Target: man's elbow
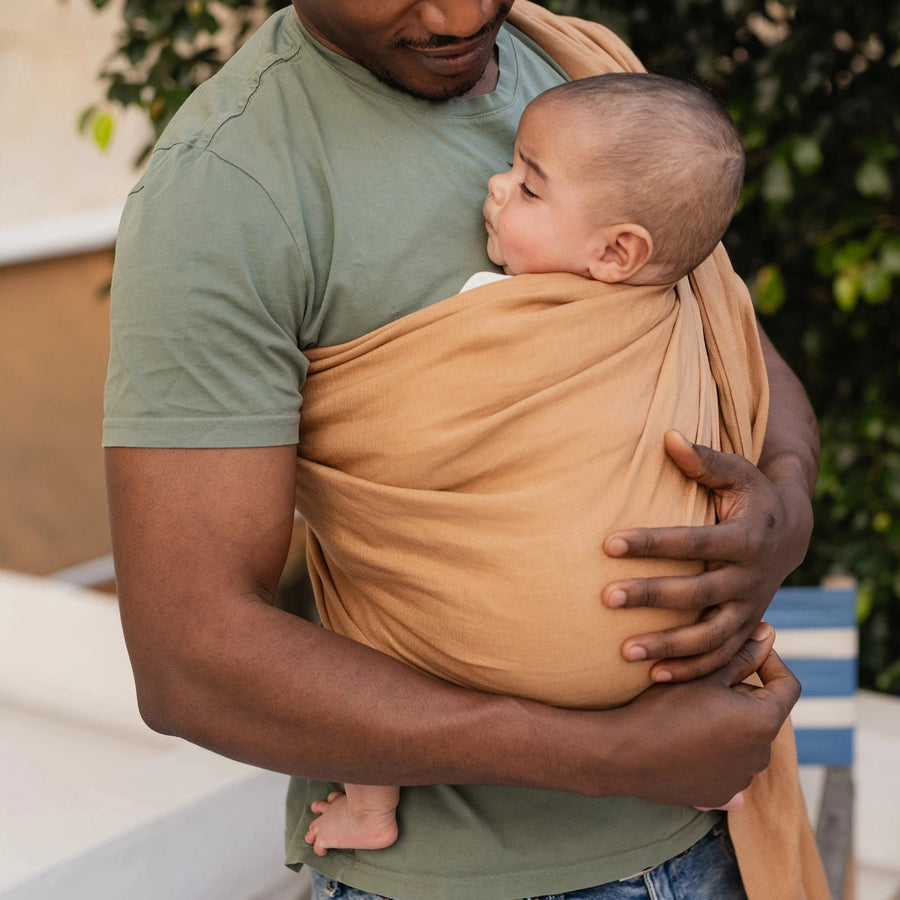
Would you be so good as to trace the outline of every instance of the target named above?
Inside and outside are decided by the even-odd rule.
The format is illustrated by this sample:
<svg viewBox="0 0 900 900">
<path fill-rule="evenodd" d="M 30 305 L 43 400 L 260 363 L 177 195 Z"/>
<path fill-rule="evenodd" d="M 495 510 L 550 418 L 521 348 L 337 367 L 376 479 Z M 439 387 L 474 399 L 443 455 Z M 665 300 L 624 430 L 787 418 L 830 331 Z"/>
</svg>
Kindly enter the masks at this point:
<svg viewBox="0 0 900 900">
<path fill-rule="evenodd" d="M 150 679 L 140 677 L 135 672 L 135 683 L 138 711 L 145 724 L 152 730 L 160 734 L 183 737 L 179 723 L 180 717 L 178 713 L 179 704 L 176 698 L 172 693 Z"/>
<path fill-rule="evenodd" d="M 185 680 L 174 675 L 175 666 L 154 664 L 145 665 L 133 659 L 132 664 L 138 711 L 145 724 L 152 730 L 161 734 L 190 739 L 197 728 L 191 724 L 192 710 L 196 715 L 197 701 Z"/>
</svg>

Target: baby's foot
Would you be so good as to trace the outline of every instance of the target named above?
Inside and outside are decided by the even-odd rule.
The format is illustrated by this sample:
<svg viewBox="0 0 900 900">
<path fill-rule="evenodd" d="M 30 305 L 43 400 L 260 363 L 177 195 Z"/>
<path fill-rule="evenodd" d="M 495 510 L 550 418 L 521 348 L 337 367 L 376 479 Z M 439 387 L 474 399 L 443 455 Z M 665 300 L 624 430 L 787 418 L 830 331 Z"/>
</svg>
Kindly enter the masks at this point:
<svg viewBox="0 0 900 900">
<path fill-rule="evenodd" d="M 397 840 L 398 832 L 394 809 L 355 809 L 348 803 L 347 795 L 341 792 L 332 792 L 325 801 L 316 801 L 311 806 L 311 811 L 319 815 L 312 822 L 305 837 L 307 843 L 313 845 L 314 853 L 323 857 L 329 848 L 358 849 L 383 849 L 393 844 Z"/>
</svg>

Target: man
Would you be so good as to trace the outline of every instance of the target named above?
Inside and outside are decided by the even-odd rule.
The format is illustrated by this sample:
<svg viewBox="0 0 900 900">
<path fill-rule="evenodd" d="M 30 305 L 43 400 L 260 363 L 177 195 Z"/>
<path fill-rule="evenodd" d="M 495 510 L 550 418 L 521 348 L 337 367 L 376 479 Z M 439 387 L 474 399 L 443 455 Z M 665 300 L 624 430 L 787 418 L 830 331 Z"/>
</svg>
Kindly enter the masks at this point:
<svg viewBox="0 0 900 900">
<path fill-rule="evenodd" d="M 684 851 L 709 825 L 692 817 L 679 828 L 680 805 L 716 806 L 743 788 L 767 762 L 769 746 L 797 696 L 796 680 L 759 642 L 749 642 L 777 585 L 801 560 L 808 542 L 817 450 L 815 421 L 799 383 L 763 337 L 773 401 L 766 445 L 757 470 L 744 460 L 685 445 L 671 452 L 684 472 L 715 491 L 721 524 L 704 529 L 632 530 L 608 538 L 609 555 L 702 559 L 708 570 L 697 577 L 628 580 L 603 587 L 603 600 L 611 607 L 652 605 L 707 609 L 700 624 L 668 633 L 634 636 L 622 647 L 626 660 L 656 659 L 655 679 L 670 682 L 611 712 L 576 712 L 454 688 L 272 607 L 292 529 L 299 393 L 306 369 L 303 348 L 340 343 L 447 295 L 486 263 L 479 208 L 486 177 L 506 163 L 519 115 L 531 96 L 566 77 L 551 57 L 505 22 L 509 4 L 468 0 L 295 0 L 294 7 L 276 15 L 217 77 L 197 91 L 162 140 L 123 217 L 113 292 L 112 353 L 105 434 L 112 529 L 123 623 L 143 715 L 150 726 L 256 765 L 324 781 L 472 786 L 450 794 L 424 787 L 409 791 L 404 822 L 423 821 L 436 829 L 434 870 L 415 872 L 418 886 L 396 881 L 403 896 L 522 896 L 612 881 Z M 644 856 L 625 843 L 594 859 L 559 862 L 553 833 L 542 835 L 546 861 L 524 840 L 522 816 L 537 804 L 587 838 L 601 818 L 614 826 L 593 842 L 619 839 L 623 809 L 642 824 L 662 818 L 660 845 Z M 499 835 L 495 871 L 476 873 L 471 836 Z M 355 872 L 361 888 L 385 892 L 389 877 Z M 753 692 L 731 688 L 759 666 L 765 687 Z M 292 806 L 305 807 L 317 789 L 295 779 Z M 523 851 L 541 872 L 512 877 Z M 484 890 L 503 870 L 503 893 Z"/>
</svg>

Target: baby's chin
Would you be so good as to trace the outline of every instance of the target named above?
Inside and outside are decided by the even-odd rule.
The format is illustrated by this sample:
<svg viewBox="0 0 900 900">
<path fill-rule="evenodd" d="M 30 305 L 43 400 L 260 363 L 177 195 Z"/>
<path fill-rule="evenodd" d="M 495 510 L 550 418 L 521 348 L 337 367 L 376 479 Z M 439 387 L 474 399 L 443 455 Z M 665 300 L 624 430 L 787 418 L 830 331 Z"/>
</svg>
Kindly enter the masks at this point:
<svg viewBox="0 0 900 900">
<path fill-rule="evenodd" d="M 487 246 L 487 255 L 491 262 L 502 269 L 505 274 L 511 275 L 516 274 L 510 270 L 502 256 L 495 251 L 492 247 L 492 243 L 489 239 Z"/>
</svg>

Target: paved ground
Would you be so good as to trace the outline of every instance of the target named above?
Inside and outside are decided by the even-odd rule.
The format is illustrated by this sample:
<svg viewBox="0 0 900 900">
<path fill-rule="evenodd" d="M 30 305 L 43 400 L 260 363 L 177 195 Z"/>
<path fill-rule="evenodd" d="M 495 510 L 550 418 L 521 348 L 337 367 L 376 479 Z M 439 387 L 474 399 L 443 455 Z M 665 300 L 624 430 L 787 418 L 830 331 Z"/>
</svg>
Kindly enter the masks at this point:
<svg viewBox="0 0 900 900">
<path fill-rule="evenodd" d="M 856 793 L 855 836 L 857 867 L 855 900 L 900 900 L 900 699 L 862 691 L 860 697 L 854 772 Z"/>
</svg>

